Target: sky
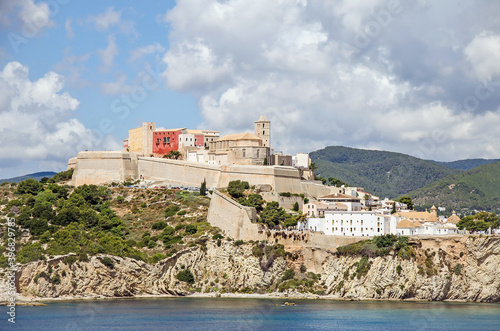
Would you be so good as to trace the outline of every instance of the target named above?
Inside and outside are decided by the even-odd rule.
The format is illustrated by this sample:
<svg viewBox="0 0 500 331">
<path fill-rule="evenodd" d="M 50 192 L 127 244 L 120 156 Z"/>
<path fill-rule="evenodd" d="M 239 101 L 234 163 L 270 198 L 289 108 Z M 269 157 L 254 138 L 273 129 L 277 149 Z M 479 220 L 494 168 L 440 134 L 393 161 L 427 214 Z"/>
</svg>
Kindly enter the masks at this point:
<svg viewBox="0 0 500 331">
<path fill-rule="evenodd" d="M 500 158 L 500 1 L 471 1 L 382 0 L 362 1 L 340 0 L 203 0 L 151 1 L 1 0 L 0 5 L 0 179 L 40 171 L 60 171 L 66 168 L 67 160 L 83 150 L 120 150 L 130 130 L 145 121 L 156 122 L 157 127 L 219 130 L 223 134 L 253 131 L 253 122 L 264 114 L 271 121 L 273 149 L 287 153 L 308 152 L 334 145 L 399 152 L 426 159 L 448 161 L 471 158 Z"/>
</svg>

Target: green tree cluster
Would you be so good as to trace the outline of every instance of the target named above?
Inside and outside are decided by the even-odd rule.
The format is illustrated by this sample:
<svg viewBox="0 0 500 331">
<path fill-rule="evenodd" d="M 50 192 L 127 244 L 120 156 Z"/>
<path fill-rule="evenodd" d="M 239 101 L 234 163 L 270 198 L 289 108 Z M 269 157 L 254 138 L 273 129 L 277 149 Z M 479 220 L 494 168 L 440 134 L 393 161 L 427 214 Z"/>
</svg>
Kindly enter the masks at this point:
<svg viewBox="0 0 500 331">
<path fill-rule="evenodd" d="M 246 181 L 237 180 L 235 181 L 230 181 L 228 185 L 228 192 L 232 197 L 237 199 L 243 197 L 243 192 L 247 189 L 249 189 L 249 183 Z"/>
<path fill-rule="evenodd" d="M 480 212 L 473 215 L 465 216 L 458 222 L 457 227 L 459 230 L 465 229 L 473 233 L 481 231 L 485 231 L 490 228 L 495 229 L 499 227 L 499 217 L 492 213 L 484 212 Z"/>
</svg>

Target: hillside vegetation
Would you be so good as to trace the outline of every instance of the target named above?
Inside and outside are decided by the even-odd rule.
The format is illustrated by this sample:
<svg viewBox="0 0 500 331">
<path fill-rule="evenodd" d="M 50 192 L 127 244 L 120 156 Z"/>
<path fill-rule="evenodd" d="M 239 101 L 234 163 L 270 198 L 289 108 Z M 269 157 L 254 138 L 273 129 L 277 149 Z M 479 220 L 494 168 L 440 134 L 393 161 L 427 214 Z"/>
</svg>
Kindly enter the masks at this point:
<svg viewBox="0 0 500 331">
<path fill-rule="evenodd" d="M 331 146 L 311 153 L 310 157 L 318 168 L 317 174 L 325 178 L 334 177 L 353 186 L 363 187 L 367 191 L 383 198 L 387 197 L 394 198 L 427 185 L 447 176 L 458 173 L 461 171 L 438 164 L 399 153 L 358 149 L 338 146 Z"/>
<path fill-rule="evenodd" d="M 30 178 L 37 180 L 42 180 L 44 178 L 48 178 L 52 177 L 57 174 L 54 172 L 36 172 L 38 173 L 27 174 L 27 175 L 10 178 L 4 179 L 0 179 L 0 183 L 7 182 L 15 182 L 17 183 Z"/>
<path fill-rule="evenodd" d="M 108 254 L 140 260 L 150 263 L 154 263 L 187 247 L 200 245 L 215 235 L 223 238 L 219 233 L 219 229 L 212 226 L 205 220 L 210 200 L 196 192 L 162 189 L 133 189 L 116 187 L 112 188 L 92 185 L 85 185 L 75 188 L 59 183 L 51 183 L 56 178 L 65 178 L 64 173 L 60 173 L 44 184 L 32 179 L 24 180 L 18 184 L 5 182 L 0 185 L 0 238 L 0 253 L 4 252 L 8 234 L 5 216 L 15 219 L 17 227 L 16 242 L 17 262 L 22 263 L 46 259 L 57 255 L 76 253 L 81 261 L 88 260 L 89 255 Z M 5 267 L 7 260 L 5 255 L 0 254 L 0 268 Z"/>
<path fill-rule="evenodd" d="M 500 161 L 500 159 L 468 159 L 464 160 L 461 160 L 449 162 L 433 161 L 441 165 L 455 169 L 460 170 L 470 170 L 479 166 L 488 164 Z"/>
<path fill-rule="evenodd" d="M 428 207 L 434 204 L 458 211 L 466 212 L 476 210 L 483 210 L 496 212 L 500 211 L 500 162 L 497 162 L 477 167 L 471 170 L 443 178 L 422 188 L 409 193 L 416 205 L 423 207 Z"/>
</svg>

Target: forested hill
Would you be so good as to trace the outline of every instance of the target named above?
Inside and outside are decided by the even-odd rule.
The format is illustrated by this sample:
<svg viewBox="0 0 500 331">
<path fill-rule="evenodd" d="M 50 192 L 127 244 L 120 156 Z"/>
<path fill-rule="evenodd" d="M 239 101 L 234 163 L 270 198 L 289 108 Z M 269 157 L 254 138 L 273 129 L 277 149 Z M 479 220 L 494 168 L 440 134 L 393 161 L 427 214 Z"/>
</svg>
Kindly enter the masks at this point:
<svg viewBox="0 0 500 331">
<path fill-rule="evenodd" d="M 428 206 L 435 204 L 450 209 L 454 209 L 458 212 L 476 209 L 499 212 L 500 210 L 500 162 L 490 163 L 464 172 L 443 178 L 420 189 L 409 193 L 414 199 L 415 205 L 424 206 Z"/>
<path fill-rule="evenodd" d="M 39 172 L 35 173 L 29 174 L 22 176 L 4 179 L 0 179 L 0 183 L 7 182 L 11 183 L 14 182 L 18 183 L 26 179 L 30 178 L 34 179 L 38 181 L 45 177 L 49 178 L 53 177 L 56 173 L 57 172 Z"/>
<path fill-rule="evenodd" d="M 441 165 L 460 170 L 470 170 L 479 166 L 480 166 L 500 161 L 500 159 L 468 159 L 464 160 L 461 160 L 449 162 L 447 162 L 433 161 Z"/>
<path fill-rule="evenodd" d="M 317 175 L 327 178 L 332 177 L 337 178 L 350 185 L 362 187 L 367 191 L 383 198 L 387 197 L 394 198 L 425 186 L 447 176 L 459 173 L 460 171 L 434 162 L 420 159 L 404 154 L 382 151 L 366 150 L 337 146 L 331 146 L 320 150 L 310 153 L 311 158 L 318 168 L 316 171 Z"/>
</svg>

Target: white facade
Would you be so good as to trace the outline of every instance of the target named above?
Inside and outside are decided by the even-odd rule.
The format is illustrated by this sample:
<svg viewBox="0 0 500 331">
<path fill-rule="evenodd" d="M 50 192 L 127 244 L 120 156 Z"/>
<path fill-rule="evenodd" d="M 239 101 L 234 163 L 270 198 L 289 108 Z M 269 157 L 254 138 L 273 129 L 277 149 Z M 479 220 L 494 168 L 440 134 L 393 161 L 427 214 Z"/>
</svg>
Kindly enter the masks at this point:
<svg viewBox="0 0 500 331">
<path fill-rule="evenodd" d="M 346 236 L 371 236 L 382 235 L 390 233 L 390 217 L 372 212 L 359 211 L 357 212 L 337 212 L 327 211 L 324 218 L 310 218 L 298 225 L 298 228 L 311 231 L 321 232 L 327 235 Z"/>
<path fill-rule="evenodd" d="M 320 202 L 327 203 L 340 203 L 346 205 L 348 209 L 348 211 L 361 211 L 362 207 L 362 205 L 359 198 L 344 194 L 340 193 L 337 193 L 333 194 L 321 197 L 317 200 Z"/>
<path fill-rule="evenodd" d="M 180 146 L 187 147 L 193 147 L 197 146 L 197 142 L 194 134 L 184 133 L 183 133 L 179 135 L 179 148 Z"/>
<path fill-rule="evenodd" d="M 292 157 L 292 166 L 298 168 L 309 168 L 310 164 L 311 164 L 311 160 L 308 153 L 298 153 L 297 155 L 293 156 Z"/>
</svg>

